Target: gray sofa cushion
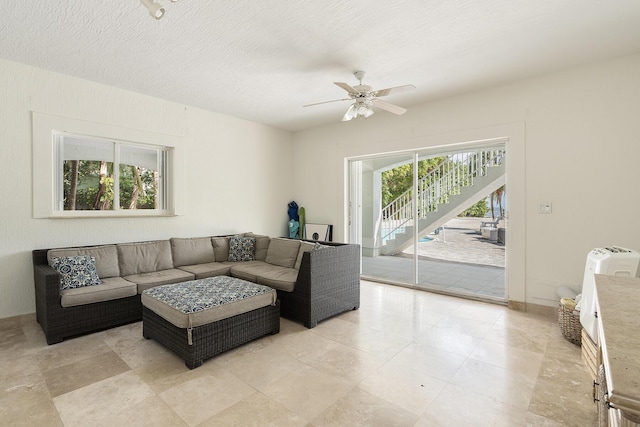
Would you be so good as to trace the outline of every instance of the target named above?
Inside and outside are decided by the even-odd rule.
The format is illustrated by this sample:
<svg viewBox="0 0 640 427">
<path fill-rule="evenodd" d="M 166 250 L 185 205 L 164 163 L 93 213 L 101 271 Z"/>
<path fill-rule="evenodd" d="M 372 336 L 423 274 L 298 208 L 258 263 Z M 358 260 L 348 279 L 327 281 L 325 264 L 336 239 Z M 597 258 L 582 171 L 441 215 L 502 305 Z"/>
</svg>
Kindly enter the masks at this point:
<svg viewBox="0 0 640 427">
<path fill-rule="evenodd" d="M 265 261 L 266 259 L 268 249 L 270 241 L 271 240 L 269 236 L 259 235 L 252 233 L 245 233 L 245 237 L 253 237 L 256 239 L 255 246 L 255 250 L 254 259 L 258 261 Z"/>
<path fill-rule="evenodd" d="M 119 277 L 104 278 L 99 285 L 65 290 L 61 292 L 61 303 L 62 307 L 69 307 L 123 298 L 136 295 L 137 291 L 136 284 Z"/>
<path fill-rule="evenodd" d="M 229 275 L 231 266 L 230 265 L 217 262 L 212 262 L 210 263 L 200 264 L 184 266 L 180 266 L 179 269 L 192 273 L 195 277 L 195 279 L 201 279 L 209 277 L 218 276 Z"/>
<path fill-rule="evenodd" d="M 212 242 L 210 237 L 204 237 L 200 238 L 172 238 L 170 239 L 173 262 L 173 266 L 177 267 L 189 265 L 202 264 L 214 262 L 215 259 Z"/>
<path fill-rule="evenodd" d="M 144 273 L 157 272 L 163 270 L 174 269 L 171 251 L 171 246 L 169 240 L 163 240 L 161 241 L 135 243 L 117 244 L 118 258 L 120 269 L 120 273 L 122 277 Z"/>
<path fill-rule="evenodd" d="M 137 292 L 141 293 L 146 289 L 160 285 L 176 283 L 192 280 L 194 279 L 194 275 L 188 272 L 178 269 L 166 269 L 168 270 L 163 270 L 138 274 L 126 276 L 123 278 L 137 284 Z"/>
<path fill-rule="evenodd" d="M 223 262 L 228 261 L 229 253 L 229 237 L 212 237 L 212 242 L 214 250 L 215 261 L 219 262 Z"/>
<path fill-rule="evenodd" d="M 294 290 L 298 274 L 298 269 L 278 267 L 270 271 L 265 272 L 261 275 L 257 277 L 257 283 L 263 285 L 271 287 L 275 289 L 290 292 Z"/>
<path fill-rule="evenodd" d="M 258 276 L 279 267 L 274 266 L 262 261 L 248 261 L 246 262 L 236 263 L 232 263 L 230 272 L 233 277 L 241 278 L 241 279 L 257 283 L 257 278 Z"/>
<path fill-rule="evenodd" d="M 93 256 L 95 259 L 96 270 L 99 277 L 101 279 L 112 277 L 116 277 L 120 275 L 120 271 L 118 263 L 118 256 L 116 248 L 116 245 L 103 245 L 99 246 L 94 246 L 86 248 L 77 248 L 55 249 L 49 250 L 46 255 L 50 266 L 52 257 L 62 257 L 83 255 L 88 256 Z"/>
<path fill-rule="evenodd" d="M 294 267 L 300 245 L 300 240 L 295 240 L 279 238 L 272 238 L 270 242 L 265 261 L 270 264 L 290 268 Z"/>
<path fill-rule="evenodd" d="M 294 269 L 299 270 L 302 260 L 304 252 L 309 252 L 313 250 L 315 246 L 315 244 L 310 242 L 301 242 L 297 257 L 295 262 Z"/>
</svg>

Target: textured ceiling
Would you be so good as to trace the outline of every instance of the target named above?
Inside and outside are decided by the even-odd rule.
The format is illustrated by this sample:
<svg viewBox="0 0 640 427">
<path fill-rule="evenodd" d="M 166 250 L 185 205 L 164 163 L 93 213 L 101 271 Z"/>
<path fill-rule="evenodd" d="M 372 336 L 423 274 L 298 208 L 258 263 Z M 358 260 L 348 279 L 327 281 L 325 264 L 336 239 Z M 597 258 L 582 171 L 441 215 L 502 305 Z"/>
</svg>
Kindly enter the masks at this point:
<svg viewBox="0 0 640 427">
<path fill-rule="evenodd" d="M 305 108 L 301 105 L 346 97 L 344 91 L 331 83 L 337 81 L 358 84 L 351 73 L 356 70 L 368 71 L 364 82 L 377 89 L 411 83 L 418 88 L 413 93 L 392 95 L 384 99 L 406 107 L 429 100 L 586 63 L 640 51 L 640 0 L 412 0 L 400 2 L 336 0 L 287 2 L 280 0 L 180 1 L 158 0 L 166 6 L 166 17 L 156 22 L 138 0 L 94 1 L 4 0 L 0 1 L 0 57 L 6 59 L 293 131 L 339 121 L 349 105 L 346 101 Z"/>
</svg>

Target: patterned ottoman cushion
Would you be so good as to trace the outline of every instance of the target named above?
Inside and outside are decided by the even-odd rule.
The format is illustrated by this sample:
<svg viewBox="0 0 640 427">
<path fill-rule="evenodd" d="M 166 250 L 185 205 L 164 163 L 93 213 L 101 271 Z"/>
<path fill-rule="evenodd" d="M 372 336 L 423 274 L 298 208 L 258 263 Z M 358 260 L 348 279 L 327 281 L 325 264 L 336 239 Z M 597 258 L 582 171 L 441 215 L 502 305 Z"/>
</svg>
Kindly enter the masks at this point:
<svg viewBox="0 0 640 427">
<path fill-rule="evenodd" d="M 208 278 L 154 287 L 146 290 L 142 294 L 142 304 L 177 327 L 182 328 L 191 328 L 207 324 L 276 303 L 277 295 L 274 289 L 243 280 L 225 276 L 218 276 Z"/>
</svg>

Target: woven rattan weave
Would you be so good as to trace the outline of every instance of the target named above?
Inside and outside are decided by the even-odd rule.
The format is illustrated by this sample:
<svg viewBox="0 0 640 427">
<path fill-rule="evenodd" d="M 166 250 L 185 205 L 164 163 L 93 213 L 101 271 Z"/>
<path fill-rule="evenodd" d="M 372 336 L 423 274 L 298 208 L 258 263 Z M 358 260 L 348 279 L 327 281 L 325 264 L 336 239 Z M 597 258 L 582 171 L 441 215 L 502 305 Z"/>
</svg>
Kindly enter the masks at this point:
<svg viewBox="0 0 640 427">
<path fill-rule="evenodd" d="M 187 367 L 193 369 L 201 365 L 203 361 L 225 351 L 234 348 L 265 335 L 278 333 L 280 328 L 280 305 L 278 300 L 275 306 L 271 305 L 234 316 L 208 324 L 192 328 L 191 333 L 191 340 L 189 340 L 189 331 L 185 328 L 178 328 L 148 308 L 143 306 L 143 336 L 148 339 L 154 339 L 184 359 Z"/>
</svg>

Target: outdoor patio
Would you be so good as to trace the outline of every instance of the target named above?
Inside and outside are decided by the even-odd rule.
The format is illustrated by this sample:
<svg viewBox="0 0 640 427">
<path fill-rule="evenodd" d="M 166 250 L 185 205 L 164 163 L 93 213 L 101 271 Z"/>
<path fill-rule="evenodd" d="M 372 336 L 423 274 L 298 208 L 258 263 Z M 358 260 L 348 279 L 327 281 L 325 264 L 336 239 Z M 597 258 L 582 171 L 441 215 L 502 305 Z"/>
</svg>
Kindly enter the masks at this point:
<svg viewBox="0 0 640 427">
<path fill-rule="evenodd" d="M 416 287 L 437 292 L 465 296 L 499 302 L 506 301 L 505 284 L 505 246 L 482 238 L 479 232 L 482 218 L 455 218 L 446 224 L 443 231 L 428 236 L 434 240 L 418 243 L 418 281 Z M 367 279 L 413 286 L 413 274 L 414 270 L 413 257 L 413 246 L 400 254 L 394 256 L 362 257 L 362 276 Z"/>
</svg>

